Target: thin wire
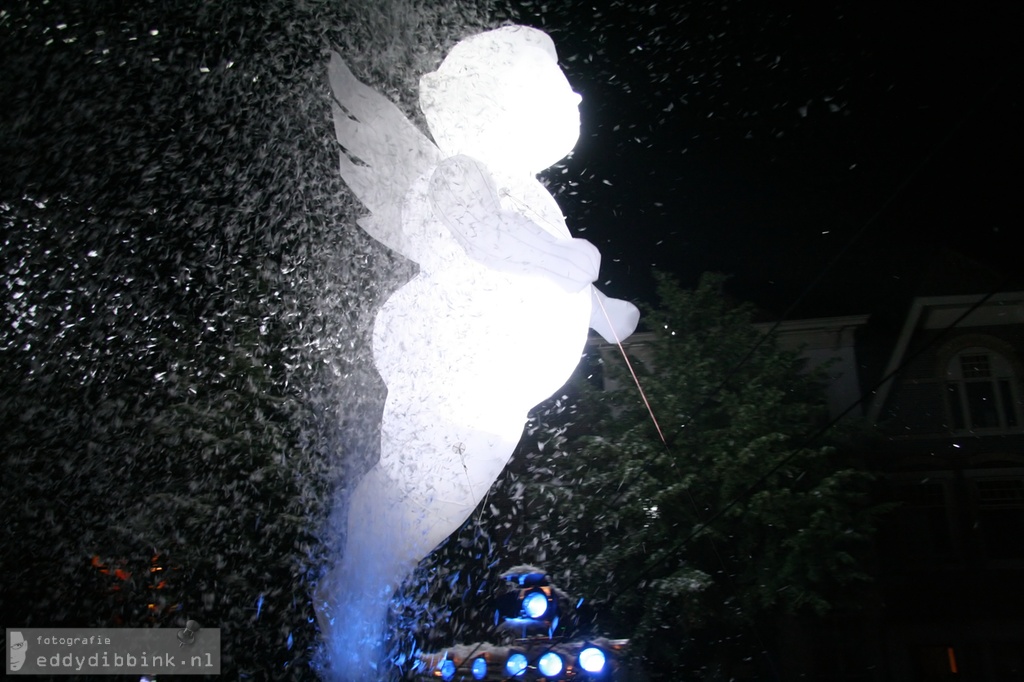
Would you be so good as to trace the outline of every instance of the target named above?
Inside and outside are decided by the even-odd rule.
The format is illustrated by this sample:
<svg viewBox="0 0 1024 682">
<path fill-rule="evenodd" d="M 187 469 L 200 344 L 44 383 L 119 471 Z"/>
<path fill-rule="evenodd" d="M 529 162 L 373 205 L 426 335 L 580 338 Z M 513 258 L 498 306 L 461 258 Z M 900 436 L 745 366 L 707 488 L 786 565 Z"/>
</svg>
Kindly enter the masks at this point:
<svg viewBox="0 0 1024 682">
<path fill-rule="evenodd" d="M 618 336 L 609 314 L 600 295 L 592 296 L 598 303 L 611 331 L 616 343 L 631 374 L 652 421 L 664 446 L 668 449 L 668 444 L 636 372 L 631 363 L 621 340 Z M 524 213 L 528 211 L 535 216 L 535 220 L 551 223 L 543 217 L 538 212 L 503 188 L 500 192 L 501 196 L 506 197 L 520 208 Z M 479 642 L 476 647 L 467 654 L 460 663 L 456 665 L 456 673 L 473 660 L 473 656 L 483 644 Z M 552 643 L 534 659 L 533 664 L 544 654 L 554 649 L 554 638 Z M 513 680 L 510 676 L 507 680 Z"/>
<path fill-rule="evenodd" d="M 972 306 L 915 351 L 904 358 L 901 364 L 880 379 L 839 414 L 822 427 L 807 437 L 786 456 L 761 475 L 748 487 L 705 521 L 700 521 L 688 536 L 662 554 L 662 556 L 646 566 L 626 588 L 612 594 L 607 604 L 612 605 L 628 589 L 633 590 L 657 568 L 686 546 L 690 541 L 733 507 L 751 494 L 757 491 L 768 478 L 832 428 L 861 404 L 882 385 L 902 371 L 907 365 L 944 338 L 964 320 L 1002 289 L 1001 285 L 978 300 Z M 764 644 L 755 626 L 752 631 L 759 644 L 764 648 Z M 540 656 L 554 648 L 553 642 L 531 662 L 536 663 Z M 713 540 L 709 539 L 714 553 L 724 567 L 724 563 L 714 546 Z M 778 680 L 778 673 L 769 657 L 768 664 Z M 504 682 L 510 682 L 515 678 L 507 677 Z"/>
<path fill-rule="evenodd" d="M 643 387 L 635 370 L 616 331 L 609 314 L 600 296 L 594 296 L 599 305 L 622 356 L 631 375 L 662 443 L 667 451 L 671 452 L 670 448 Z M 552 637 L 552 643 L 537 654 L 531 663 L 535 665 L 543 655 L 553 650 L 556 642 Z M 713 541 L 709 537 L 712 546 L 712 550 L 724 572 L 726 566 Z M 506 191 L 502 194 L 526 210 L 533 210 Z M 472 660 L 472 656 L 479 649 L 479 645 L 456 666 L 456 672 L 467 662 Z M 688 497 L 695 513 L 699 519 L 700 513 L 695 501 L 687 490 Z M 754 637 L 763 649 L 765 645 L 756 628 L 752 628 Z M 762 337 L 742 360 L 745 361 L 763 341 Z M 777 680 L 778 674 L 769 658 L 768 664 Z M 510 681 L 512 677 L 505 678 Z M 676 550 L 670 549 L 670 553 Z"/>
<path fill-rule="evenodd" d="M 889 207 L 894 202 L 980 106 L 994 94 L 1005 78 L 1005 73 L 986 93 L 929 151 L 921 161 L 817 275 L 766 333 L 762 335 L 725 377 L 701 403 L 672 440 L 676 438 L 729 382 L 736 373 L 792 313 L 803 300 L 824 278 Z M 664 563 L 682 549 L 697 535 L 741 501 L 758 490 L 769 477 L 833 427 L 867 399 L 868 395 L 894 376 L 936 340 L 941 338 L 972 312 L 999 291 L 1001 286 L 985 296 L 918 351 L 905 359 L 898 367 L 884 377 L 827 424 L 809 437 L 798 447 L 755 480 L 752 484 L 704 521 L 700 521 L 690 534 L 641 571 L 627 589 L 635 589 L 656 568 Z M 628 483 L 620 488 L 620 493 L 608 504 L 609 508 L 641 474 L 646 467 L 642 467 Z M 612 605 L 627 590 L 623 589 L 612 595 L 607 604 Z M 670 450 L 670 444 L 661 436 L 666 448 Z"/>
<path fill-rule="evenodd" d="M 616 343 L 631 374 L 652 421 L 662 442 L 667 448 L 668 444 L 644 390 L 623 346 L 623 345 L 616 332 L 613 324 L 601 299 L 601 296 L 593 296 L 598 302 L 612 332 Z"/>
<path fill-rule="evenodd" d="M 668 444 L 644 390 L 623 346 L 622 341 L 618 336 L 613 323 L 600 295 L 596 295 L 592 297 L 597 300 L 623 358 L 631 374 L 652 421 L 663 444 Z M 500 190 L 500 195 L 506 197 L 524 212 L 533 213 L 534 219 L 555 227 L 551 222 L 523 201 L 511 194 L 505 187 Z"/>
<path fill-rule="evenodd" d="M 860 241 L 867 229 L 882 216 L 910 184 L 925 168 L 954 135 L 995 92 L 1006 78 L 1004 73 L 956 124 L 952 126 L 940 140 L 934 144 L 925 156 L 896 187 L 878 209 L 871 214 L 837 254 L 826 263 L 791 304 L 785 309 L 777 320 L 725 376 L 721 383 L 702 401 L 680 430 L 676 432 L 677 436 L 718 394 L 760 346 L 773 335 L 779 327 L 797 308 L 812 291 L 825 279 L 825 275 L 841 261 L 855 244 Z"/>
<path fill-rule="evenodd" d="M 977 111 L 991 98 L 1008 75 L 1004 73 L 989 89 L 939 141 L 935 143 L 929 151 L 889 196 L 858 230 L 826 264 L 773 324 L 748 350 L 741 359 L 726 372 L 724 378 L 704 398 L 675 433 L 669 441 L 662 440 L 669 447 L 714 399 L 728 386 L 730 381 L 764 343 L 771 338 L 785 320 L 789 318 L 803 300 L 823 281 L 825 277 L 862 237 L 867 231 L 906 189 L 936 155 Z M 631 479 L 619 487 L 620 492 L 606 505 L 610 508 L 618 502 L 625 490 L 645 472 L 646 466 L 641 466 Z"/>
<path fill-rule="evenodd" d="M 866 391 L 862 392 L 858 398 L 839 414 L 822 427 L 805 438 L 784 457 L 760 476 L 755 481 L 723 507 L 714 512 L 706 521 L 702 521 L 681 541 L 672 547 L 664 554 L 641 571 L 631 585 L 630 589 L 634 588 L 649 575 L 651 571 L 661 565 L 689 543 L 693 538 L 736 505 L 758 490 L 769 477 L 795 458 L 803 450 L 820 438 L 862 403 L 881 386 L 902 371 L 909 363 L 946 336 L 953 329 L 988 300 L 1002 289 L 1002 284 L 982 297 L 963 313 L 914 352 L 908 355 L 898 366 L 875 383 Z M 621 590 L 610 597 L 609 604 L 614 603 L 626 590 Z"/>
<path fill-rule="evenodd" d="M 632 376 L 650 416 L 657 430 L 666 451 L 671 454 L 672 450 L 665 438 L 637 375 L 613 326 L 602 301 L 598 295 L 597 299 L 600 304 L 613 335 Z M 711 546 L 712 551 L 728 581 L 728 575 L 725 563 L 721 556 L 713 539 L 709 537 L 708 540 Z M 688 488 L 686 494 L 696 517 L 700 519 L 700 510 Z M 764 651 L 766 647 L 755 625 L 750 625 L 754 637 Z M 769 656 L 767 661 L 775 679 L 779 679 L 779 674 Z M 616 496 L 616 500 L 625 492 L 628 486 L 620 485 L 620 493 Z M 752 349 L 746 357 L 753 353 Z"/>
<path fill-rule="evenodd" d="M 683 426 L 688 425 L 728 383 L 735 374 L 777 329 L 831 270 L 863 236 L 867 230 L 911 183 L 981 104 L 989 99 L 1004 79 L 1005 74 L 989 90 L 943 137 L 859 229 L 806 287 L 775 323 L 748 351 L 701 403 Z M 900 365 L 871 387 L 870 391 L 861 393 L 860 397 L 823 427 L 805 439 L 802 444 L 770 468 L 743 491 L 723 507 L 714 512 L 706 521 L 701 521 L 686 537 L 641 571 L 629 589 L 634 589 L 655 569 L 674 555 L 699 533 L 744 499 L 758 490 L 767 479 L 830 429 L 865 400 L 868 395 L 899 372 L 913 359 L 952 329 L 999 290 L 996 289 L 985 296 L 916 352 L 907 357 Z M 619 348 L 663 444 L 670 449 L 637 375 L 614 328 L 600 297 L 596 296 Z M 535 214 L 533 210 L 504 190 L 503 195 Z M 613 604 L 626 590 L 612 594 L 609 604 Z M 553 650 L 553 643 L 546 651 Z"/>
<path fill-rule="evenodd" d="M 687 536 L 663 553 L 661 557 L 647 565 L 628 586 L 611 595 L 607 604 L 611 605 L 628 590 L 634 589 L 649 576 L 652 571 L 674 556 L 694 538 L 737 504 L 758 490 L 769 477 L 795 458 L 803 450 L 820 438 L 861 404 L 880 387 L 901 372 L 928 349 L 944 339 L 955 328 L 1002 289 L 1003 283 L 1000 281 L 1000 285 L 976 301 L 969 308 L 912 353 L 908 354 L 897 367 L 883 376 L 873 384 L 841 412 L 818 430 L 807 436 L 786 456 L 780 460 L 755 480 L 752 484 L 704 521 L 700 521 Z M 543 654 L 554 649 L 556 643 L 552 640 L 551 644 L 531 662 L 535 664 Z M 481 647 L 480 643 L 462 662 L 470 661 L 473 654 Z M 505 682 L 512 682 L 514 676 L 505 677 Z M 754 635 L 763 645 L 755 628 Z"/>
</svg>

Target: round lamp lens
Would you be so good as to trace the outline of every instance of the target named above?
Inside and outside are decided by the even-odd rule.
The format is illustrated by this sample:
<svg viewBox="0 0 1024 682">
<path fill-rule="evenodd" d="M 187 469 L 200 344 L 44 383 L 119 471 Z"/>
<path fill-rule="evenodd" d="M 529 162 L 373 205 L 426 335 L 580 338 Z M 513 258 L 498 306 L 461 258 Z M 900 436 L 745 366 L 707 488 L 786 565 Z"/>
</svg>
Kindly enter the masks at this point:
<svg viewBox="0 0 1024 682">
<path fill-rule="evenodd" d="M 447 681 L 452 679 L 454 677 L 457 667 L 453 660 L 447 659 L 440 664 L 440 671 L 443 679 Z"/>
<path fill-rule="evenodd" d="M 487 674 L 487 663 L 485 659 L 481 657 L 474 660 L 471 667 L 471 671 L 474 679 L 481 680 L 485 678 Z"/>
<path fill-rule="evenodd" d="M 511 676 L 518 676 L 523 674 L 527 668 L 528 662 L 526 656 L 523 654 L 518 652 L 510 655 L 506 662 L 506 671 Z"/>
<path fill-rule="evenodd" d="M 592 673 L 600 673 L 604 669 L 606 662 L 606 657 L 603 651 L 596 647 L 590 646 L 580 651 L 579 658 L 580 667 L 587 672 Z"/>
<path fill-rule="evenodd" d="M 553 652 L 547 652 L 541 656 L 538 662 L 538 669 L 543 676 L 548 677 L 554 677 L 560 674 L 563 668 L 563 663 L 561 657 L 557 654 Z"/>
<path fill-rule="evenodd" d="M 546 596 L 541 592 L 532 592 L 523 599 L 523 610 L 529 618 L 536 619 L 542 617 L 548 608 L 548 601 Z"/>
</svg>

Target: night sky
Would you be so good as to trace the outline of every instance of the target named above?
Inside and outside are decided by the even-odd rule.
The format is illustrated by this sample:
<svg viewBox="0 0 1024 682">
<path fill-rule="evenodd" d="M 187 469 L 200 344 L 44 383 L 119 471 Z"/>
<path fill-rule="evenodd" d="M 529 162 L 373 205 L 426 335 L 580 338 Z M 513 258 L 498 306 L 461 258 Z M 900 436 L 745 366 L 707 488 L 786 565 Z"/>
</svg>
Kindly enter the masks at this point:
<svg viewBox="0 0 1024 682">
<path fill-rule="evenodd" d="M 551 3 L 521 1 L 517 20 L 550 32 L 570 82 L 583 96 L 581 139 L 569 161 L 548 173 L 572 229 L 602 249 L 602 286 L 612 295 L 653 302 L 652 266 L 672 273 L 689 286 L 704 270 L 733 274 L 730 293 L 760 306 L 769 315 L 791 317 L 864 313 L 914 295 L 975 292 L 998 286 L 1019 287 L 1019 247 L 1015 246 L 1022 182 L 1021 8 L 1010 3 L 931 3 L 919 10 L 863 2 Z"/>
<path fill-rule="evenodd" d="M 373 367 L 369 334 L 376 310 L 407 272 L 351 224 L 348 197 L 342 190 L 326 105 L 326 36 L 357 34 L 339 19 L 335 34 L 321 32 L 325 4 L 301 3 L 286 20 L 239 3 L 217 3 L 193 16 L 188 1 L 96 6 L 70 1 L 14 4 L 0 14 L 0 229 L 0 435 L 3 488 L 0 558 L 6 567 L 0 611 L 14 622 L 107 622 L 124 593 L 89 560 L 103 553 L 149 571 L 159 546 L 193 578 L 173 588 L 213 622 L 250 624 L 257 608 L 296 632 L 295 649 L 285 627 L 233 628 L 235 666 L 290 665 L 318 636 L 306 605 L 312 578 L 337 549 L 318 536 L 339 480 L 366 470 L 375 458 L 384 386 Z M 654 304 L 652 266 L 673 273 L 688 287 L 706 270 L 731 273 L 730 293 L 778 318 L 869 313 L 905 307 L 913 295 L 1024 288 L 1017 238 L 1024 152 L 1020 2 L 919 3 L 920 12 L 852 0 L 613 3 L 606 0 L 494 0 L 517 4 L 517 20 L 549 31 L 570 81 L 583 96 L 581 137 L 573 156 L 547 175 L 575 234 L 591 240 L 603 253 L 601 288 L 610 295 Z M 176 621 L 174 605 L 153 616 L 141 600 L 133 622 Z M 524 513 L 522 537 L 540 536 Z"/>
</svg>

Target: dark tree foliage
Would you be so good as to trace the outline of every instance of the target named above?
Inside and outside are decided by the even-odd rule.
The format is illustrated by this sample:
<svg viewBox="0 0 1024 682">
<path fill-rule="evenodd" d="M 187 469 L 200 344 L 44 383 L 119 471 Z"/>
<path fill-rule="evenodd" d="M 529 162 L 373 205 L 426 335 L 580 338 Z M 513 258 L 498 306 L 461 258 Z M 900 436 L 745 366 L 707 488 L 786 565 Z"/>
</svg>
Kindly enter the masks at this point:
<svg viewBox="0 0 1024 682">
<path fill-rule="evenodd" d="M 485 3 L 425 3 L 402 0 L 100 3 L 75 1 L 7 2 L 0 11 L 0 93 L 0 374 L 0 476 L 3 480 L 0 609 L 6 626 L 179 626 L 187 617 L 222 630 L 223 670 L 231 677 L 307 679 L 316 636 L 310 590 L 340 541 L 330 517 L 338 484 L 371 463 L 383 390 L 367 347 L 375 306 L 411 272 L 354 226 L 360 211 L 339 179 L 326 73 L 329 49 L 340 49 L 358 74 L 413 113 L 416 80 L 458 39 L 486 26 Z"/>
<path fill-rule="evenodd" d="M 535 469 L 526 488 L 536 514 L 531 526 L 547 531 L 545 566 L 572 593 L 592 600 L 601 626 L 614 636 L 633 638 L 632 652 L 656 679 L 680 679 L 679 675 L 709 679 L 739 674 L 746 660 L 754 666 L 766 664 L 760 653 L 771 646 L 773 619 L 781 614 L 818 615 L 849 603 L 853 588 L 869 579 L 864 560 L 875 517 L 866 497 L 870 476 L 840 456 L 834 448 L 804 440 L 826 420 L 822 387 L 816 375 L 805 373 L 796 355 L 781 350 L 753 326 L 751 308 L 732 305 L 721 292 L 723 277 L 707 275 L 694 291 L 682 290 L 668 278 L 660 278 L 660 307 L 645 316 L 654 341 L 636 347 L 630 358 L 668 443 L 663 443 L 631 377 L 613 356 L 605 357 L 605 371 L 620 387 L 614 391 L 586 391 L 577 415 L 582 420 L 547 443 L 547 470 Z"/>
<path fill-rule="evenodd" d="M 435 651 L 452 644 L 499 640 L 508 635 L 495 625 L 493 596 L 500 591 L 500 572 L 519 562 L 543 567 L 569 598 L 555 636 L 583 638 L 599 635 L 630 638 L 635 664 L 654 679 L 727 679 L 778 675 L 771 670 L 780 618 L 807 618 L 812 625 L 825 615 L 855 608 L 869 577 L 869 542 L 880 510 L 869 501 L 870 475 L 839 447 L 808 441 L 828 420 L 820 375 L 807 372 L 795 354 L 781 350 L 752 323 L 752 308 L 732 303 L 722 292 L 723 277 L 708 274 L 693 292 L 660 277 L 661 306 L 644 314 L 654 340 L 631 346 L 631 361 L 669 444 L 661 440 L 627 370 L 614 354 L 603 356 L 603 365 L 585 362 L 564 390 L 534 411 L 512 462 L 467 524 L 423 564 L 396 619 L 407 639 L 392 642 L 396 657 L 419 647 Z M 602 372 L 613 388 L 604 392 L 590 387 Z M 831 442 L 843 443 L 849 427 L 829 430 Z"/>
<path fill-rule="evenodd" d="M 340 547 L 334 493 L 373 461 L 383 390 L 369 354 L 369 333 L 376 307 L 411 270 L 364 235 L 352 222 L 360 212 L 339 178 L 325 67 L 330 47 L 339 48 L 356 73 L 415 117 L 415 83 L 457 39 L 488 26 L 487 1 L 459 3 L 365 0 L 222 2 L 146 1 L 125 5 L 63 1 L 6 3 L 0 11 L 0 93 L 0 382 L 0 561 L 3 626 L 180 626 L 187 617 L 222 629 L 224 671 L 231 677 L 306 679 L 316 640 L 310 587 Z M 853 512 L 860 478 L 819 449 L 802 449 L 759 490 L 677 550 L 676 543 L 787 453 L 817 414 L 811 385 L 797 375 L 793 360 L 765 347 L 706 408 L 696 409 L 751 340 L 746 312 L 727 309 L 711 283 L 691 295 L 668 287 L 657 350 L 642 380 L 672 441 L 668 450 L 653 435 L 646 415 L 626 391 L 575 407 L 560 395 L 536 412 L 517 458 L 475 516 L 409 583 L 393 649 L 399 661 L 415 647 L 492 637 L 490 603 L 500 571 L 521 560 L 544 566 L 575 596 L 598 602 L 609 635 L 636 637 L 640 652 L 653 652 L 655 635 L 697 644 L 779 608 L 823 607 L 834 602 L 829 587 L 857 577 L 855 549 L 866 527 Z M 691 663 L 691 647 L 679 647 L 680 660 L 651 659 L 656 671 Z M 575 439 L 581 430 L 604 438 Z"/>
</svg>

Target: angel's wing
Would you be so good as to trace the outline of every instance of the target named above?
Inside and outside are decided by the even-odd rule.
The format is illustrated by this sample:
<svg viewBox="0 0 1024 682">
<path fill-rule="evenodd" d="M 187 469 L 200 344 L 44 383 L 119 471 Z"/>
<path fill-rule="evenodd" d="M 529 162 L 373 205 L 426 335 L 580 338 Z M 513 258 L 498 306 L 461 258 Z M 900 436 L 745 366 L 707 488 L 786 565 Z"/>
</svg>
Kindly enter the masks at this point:
<svg viewBox="0 0 1024 682">
<path fill-rule="evenodd" d="M 343 149 L 340 155 L 341 174 L 346 183 L 371 213 L 357 222 L 370 235 L 390 248 L 416 261 L 415 254 L 407 252 L 402 235 L 401 209 L 406 193 L 414 181 L 443 160 L 440 150 L 408 120 L 401 110 L 386 98 L 358 80 L 336 52 L 332 52 L 329 68 L 329 77 L 335 100 L 332 107 L 337 138 Z"/>
</svg>

